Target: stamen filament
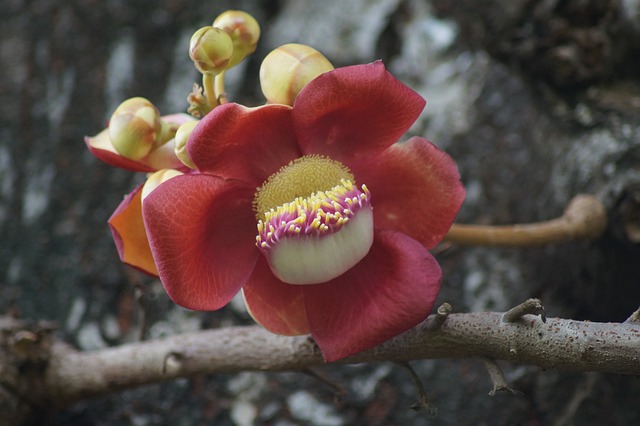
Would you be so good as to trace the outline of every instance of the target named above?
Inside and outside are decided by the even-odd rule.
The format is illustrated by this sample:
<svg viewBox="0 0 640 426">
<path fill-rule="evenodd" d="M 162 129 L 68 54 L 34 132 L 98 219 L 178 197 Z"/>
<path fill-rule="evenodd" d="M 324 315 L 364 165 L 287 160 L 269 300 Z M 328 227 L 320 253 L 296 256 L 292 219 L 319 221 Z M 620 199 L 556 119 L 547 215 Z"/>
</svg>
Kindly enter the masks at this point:
<svg viewBox="0 0 640 426">
<path fill-rule="evenodd" d="M 259 220 L 257 227 L 258 231 L 257 246 L 260 248 L 273 246 L 276 241 L 285 236 L 308 235 L 317 237 L 327 233 L 333 233 L 338 231 L 364 206 L 370 206 L 370 193 L 364 184 L 361 191 L 350 181 L 342 179 L 340 184 L 328 191 L 319 191 L 307 198 L 300 197 L 291 202 L 265 212 L 263 220 Z"/>
</svg>

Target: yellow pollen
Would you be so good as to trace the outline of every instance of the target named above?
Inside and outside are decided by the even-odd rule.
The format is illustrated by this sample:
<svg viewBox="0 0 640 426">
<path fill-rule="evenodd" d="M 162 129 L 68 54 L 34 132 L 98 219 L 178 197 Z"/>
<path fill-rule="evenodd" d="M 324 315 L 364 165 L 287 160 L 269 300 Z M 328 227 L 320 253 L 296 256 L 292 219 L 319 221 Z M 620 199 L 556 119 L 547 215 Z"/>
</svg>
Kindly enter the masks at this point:
<svg viewBox="0 0 640 426">
<path fill-rule="evenodd" d="M 323 156 L 315 155 L 307 155 L 292 161 L 270 177 L 256 192 L 253 203 L 254 210 L 258 219 L 263 219 L 268 212 L 299 198 L 305 199 L 321 191 L 328 191 L 340 184 L 342 180 L 351 181 L 355 186 L 355 180 L 349 169 L 339 162 Z"/>
</svg>

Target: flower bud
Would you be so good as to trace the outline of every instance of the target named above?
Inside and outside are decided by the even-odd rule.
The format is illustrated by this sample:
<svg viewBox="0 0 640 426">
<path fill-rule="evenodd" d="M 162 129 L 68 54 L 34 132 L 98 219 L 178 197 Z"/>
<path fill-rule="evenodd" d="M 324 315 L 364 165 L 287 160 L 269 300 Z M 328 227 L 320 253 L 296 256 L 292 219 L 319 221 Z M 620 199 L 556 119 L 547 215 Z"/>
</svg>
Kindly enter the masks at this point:
<svg viewBox="0 0 640 426">
<path fill-rule="evenodd" d="M 245 12 L 236 10 L 229 10 L 218 16 L 213 23 L 214 28 L 219 28 L 226 32 L 232 39 L 234 48 L 233 53 L 228 68 L 230 68 L 238 64 L 247 56 L 255 51 L 260 35 L 260 26 L 253 16 Z"/>
<path fill-rule="evenodd" d="M 181 125 L 177 131 L 175 138 L 175 153 L 178 158 L 188 167 L 192 169 L 196 168 L 187 153 L 186 148 L 186 144 L 189 137 L 192 131 L 199 122 L 200 121 L 190 121 Z"/>
<path fill-rule="evenodd" d="M 149 176 L 142 189 L 141 198 L 143 203 L 145 198 L 159 186 L 164 182 L 174 177 L 179 176 L 184 174 L 178 170 L 170 169 L 162 169 L 157 171 Z"/>
<path fill-rule="evenodd" d="M 148 100 L 141 97 L 135 97 L 127 100 L 120 104 L 111 116 L 108 131 L 111 142 L 115 150 L 121 155 L 126 158 L 134 160 L 140 160 L 150 153 L 158 144 L 161 137 L 162 129 L 163 128 L 158 109 Z"/>
<path fill-rule="evenodd" d="M 194 33 L 190 41 L 190 45 L 189 54 L 194 63 L 195 67 L 202 73 L 208 73 L 216 75 L 228 68 L 229 68 L 229 62 L 233 54 L 234 46 L 231 38 L 225 31 L 209 26 L 201 28 Z"/>
<path fill-rule="evenodd" d="M 269 103 L 275 103 L 293 105 L 294 100 L 305 85 L 321 74 L 334 69 L 331 63 L 319 52 L 311 47 L 300 44 L 286 44 L 270 52 L 263 61 L 260 68 L 260 82 L 263 93 Z"/>
</svg>

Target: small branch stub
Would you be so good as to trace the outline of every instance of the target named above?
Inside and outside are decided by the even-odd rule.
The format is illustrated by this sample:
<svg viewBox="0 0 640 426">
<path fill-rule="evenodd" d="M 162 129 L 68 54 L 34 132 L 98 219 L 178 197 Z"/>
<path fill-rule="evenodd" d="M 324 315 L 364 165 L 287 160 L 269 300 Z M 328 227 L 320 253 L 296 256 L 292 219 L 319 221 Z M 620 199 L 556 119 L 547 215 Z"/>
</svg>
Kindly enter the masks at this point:
<svg viewBox="0 0 640 426">
<path fill-rule="evenodd" d="M 514 307 L 508 311 L 503 315 L 503 321 L 509 323 L 513 323 L 518 321 L 525 315 L 531 314 L 532 315 L 539 315 L 542 321 L 546 323 L 546 316 L 545 312 L 544 307 L 539 299 L 529 299 L 524 302 Z"/>
<path fill-rule="evenodd" d="M 634 312 L 632 313 L 630 317 L 625 320 L 625 323 L 631 324 L 636 324 L 640 323 L 640 308 L 639 308 Z"/>
<path fill-rule="evenodd" d="M 492 390 L 487 394 L 493 397 L 497 392 L 504 391 L 508 391 L 516 395 L 522 395 L 522 392 L 514 389 L 509 386 L 500 367 L 494 359 L 485 357 L 483 360 L 486 368 L 488 372 L 493 385 Z"/>
<path fill-rule="evenodd" d="M 169 352 L 165 357 L 163 361 L 162 372 L 164 374 L 169 374 L 173 375 L 177 373 L 181 369 L 183 362 L 183 357 L 181 353 L 175 352 Z"/>
<path fill-rule="evenodd" d="M 452 311 L 452 306 L 448 303 L 444 302 L 441 306 L 439 306 L 434 317 L 433 321 L 430 325 L 430 330 L 435 331 L 441 328 L 444 323 L 449 315 Z"/>
</svg>

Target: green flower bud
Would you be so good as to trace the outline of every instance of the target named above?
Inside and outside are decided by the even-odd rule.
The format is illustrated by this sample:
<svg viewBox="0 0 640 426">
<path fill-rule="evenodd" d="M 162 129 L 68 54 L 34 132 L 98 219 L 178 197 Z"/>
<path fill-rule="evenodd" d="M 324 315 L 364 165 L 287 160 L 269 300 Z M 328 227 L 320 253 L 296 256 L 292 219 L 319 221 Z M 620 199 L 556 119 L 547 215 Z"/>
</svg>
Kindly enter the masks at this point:
<svg viewBox="0 0 640 426">
<path fill-rule="evenodd" d="M 245 12 L 236 10 L 229 10 L 218 16 L 213 23 L 213 27 L 221 29 L 227 33 L 232 39 L 234 48 L 232 57 L 231 57 L 228 68 L 230 68 L 238 64 L 247 56 L 255 51 L 260 35 L 260 26 L 253 16 Z"/>
<path fill-rule="evenodd" d="M 140 160 L 146 156 L 161 143 L 163 127 L 158 109 L 147 99 L 140 97 L 135 97 L 122 102 L 111 116 L 108 131 L 111 142 L 115 150 L 124 157 L 134 160 Z"/>
<path fill-rule="evenodd" d="M 233 43 L 231 38 L 225 31 L 209 26 L 201 28 L 194 33 L 190 41 L 190 45 L 189 54 L 194 63 L 195 67 L 203 74 L 208 73 L 216 75 L 228 68 L 234 49 Z"/>
<path fill-rule="evenodd" d="M 260 82 L 262 91 L 269 103 L 292 105 L 295 99 L 304 86 L 321 74 L 335 69 L 328 59 L 319 52 L 311 47 L 300 44 L 286 44 L 270 52 L 263 61 L 260 68 Z"/>
<path fill-rule="evenodd" d="M 175 136 L 175 152 L 177 157 L 188 167 L 192 169 L 196 168 L 188 155 L 186 151 L 186 143 L 192 131 L 199 122 L 200 121 L 188 121 L 179 127 Z"/>
</svg>

